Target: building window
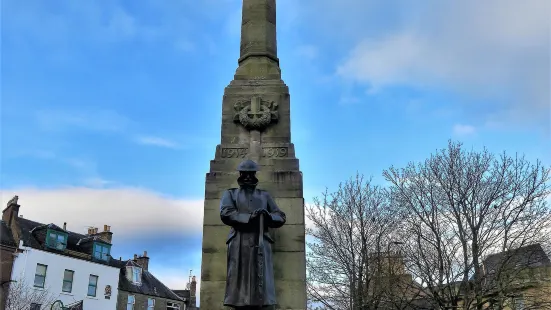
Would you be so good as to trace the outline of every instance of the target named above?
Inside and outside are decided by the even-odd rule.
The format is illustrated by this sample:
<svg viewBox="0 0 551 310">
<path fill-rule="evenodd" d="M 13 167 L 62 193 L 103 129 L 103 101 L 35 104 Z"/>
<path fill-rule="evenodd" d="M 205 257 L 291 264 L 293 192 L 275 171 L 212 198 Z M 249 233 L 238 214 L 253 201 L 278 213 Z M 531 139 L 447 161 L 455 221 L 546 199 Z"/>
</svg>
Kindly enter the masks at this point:
<svg viewBox="0 0 551 310">
<path fill-rule="evenodd" d="M 49 229 L 48 229 L 47 233 L 46 244 L 48 247 L 59 250 L 63 250 L 66 248 L 67 238 L 67 233 L 57 231 Z"/>
<path fill-rule="evenodd" d="M 92 275 L 90 275 L 89 280 L 88 291 L 87 295 L 92 297 L 96 297 L 97 288 L 98 276 Z"/>
<path fill-rule="evenodd" d="M 134 310 L 135 298 L 135 296 L 133 295 L 128 295 L 127 304 L 127 310 Z"/>
<path fill-rule="evenodd" d="M 34 287 L 44 288 L 45 283 L 45 279 L 46 275 L 47 267 L 46 265 L 38 264 L 37 265 L 35 275 L 34 283 Z"/>
<path fill-rule="evenodd" d="M 130 266 L 126 267 L 127 276 L 128 280 L 132 281 L 133 283 L 138 285 L 141 284 L 141 277 L 142 269 L 139 267 L 133 266 Z"/>
<path fill-rule="evenodd" d="M 521 296 L 516 296 L 518 297 L 514 297 L 514 310 L 523 310 L 525 309 L 524 298 Z"/>
<path fill-rule="evenodd" d="M 66 269 L 65 268 L 63 282 L 62 287 L 62 291 L 67 293 L 71 293 L 72 291 L 72 287 L 73 281 L 74 271 Z"/>
<path fill-rule="evenodd" d="M 100 243 L 94 243 L 93 250 L 93 256 L 97 259 L 103 260 L 107 260 L 109 256 L 111 246 L 106 244 Z"/>
<path fill-rule="evenodd" d="M 179 304 L 174 303 L 170 302 L 167 302 L 167 310 L 180 310 L 180 308 Z"/>
<path fill-rule="evenodd" d="M 154 309 L 155 303 L 155 299 L 151 298 L 148 298 L 148 302 L 147 307 L 148 310 L 153 309 Z"/>
</svg>

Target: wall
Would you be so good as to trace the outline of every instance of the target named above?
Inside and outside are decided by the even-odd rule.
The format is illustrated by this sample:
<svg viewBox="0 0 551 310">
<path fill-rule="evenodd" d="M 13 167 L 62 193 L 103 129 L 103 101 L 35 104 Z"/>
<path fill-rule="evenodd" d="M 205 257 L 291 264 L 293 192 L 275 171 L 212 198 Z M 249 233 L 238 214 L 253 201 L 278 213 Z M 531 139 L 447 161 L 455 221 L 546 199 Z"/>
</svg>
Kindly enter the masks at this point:
<svg viewBox="0 0 551 310">
<path fill-rule="evenodd" d="M 144 295 L 135 293 L 131 293 L 124 291 L 119 291 L 118 299 L 117 304 L 117 310 L 126 310 L 127 305 L 128 295 L 135 295 L 135 301 L 134 310 L 147 310 L 147 302 L 149 297 L 153 297 L 155 300 L 155 309 L 166 309 L 167 302 L 171 302 L 179 304 L 181 310 L 186 310 L 184 302 L 175 301 L 157 297 Z"/>
<path fill-rule="evenodd" d="M 12 279 L 24 279 L 32 289 L 36 268 L 37 263 L 48 265 L 45 282 L 45 289 L 47 290 L 66 305 L 78 301 L 83 300 L 83 308 L 92 310 L 99 309 L 103 310 L 116 309 L 116 303 L 117 299 L 119 274 L 120 269 L 66 256 L 56 254 L 21 246 L 20 249 L 25 250 L 18 255 L 14 262 L 12 273 Z M 74 270 L 72 293 L 66 293 L 62 292 L 62 286 L 65 269 Z M 99 276 L 96 297 L 88 297 L 87 294 L 89 278 L 90 274 Z M 106 285 L 111 285 L 111 298 L 106 300 L 104 294 Z"/>
<path fill-rule="evenodd" d="M 0 246 L 0 285 L 1 283 L 0 292 L 0 309 L 4 309 L 5 302 L 5 298 L 6 298 L 5 294 L 9 289 L 9 282 L 11 274 L 13 261 L 13 255 L 15 248 Z"/>
</svg>

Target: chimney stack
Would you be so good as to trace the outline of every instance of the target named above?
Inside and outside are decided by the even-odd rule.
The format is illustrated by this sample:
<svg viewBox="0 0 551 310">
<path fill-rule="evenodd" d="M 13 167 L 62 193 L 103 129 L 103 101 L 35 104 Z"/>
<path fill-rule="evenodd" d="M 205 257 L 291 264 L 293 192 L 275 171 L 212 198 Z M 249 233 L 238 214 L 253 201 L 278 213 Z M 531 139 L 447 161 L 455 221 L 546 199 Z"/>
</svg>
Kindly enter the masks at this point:
<svg viewBox="0 0 551 310">
<path fill-rule="evenodd" d="M 197 285 L 196 278 L 197 277 L 193 276 L 191 281 L 190 290 L 190 308 L 192 308 L 192 309 L 196 307 L 196 289 Z"/>
<path fill-rule="evenodd" d="M 112 236 L 113 234 L 110 230 L 110 226 L 108 225 L 104 225 L 104 227 L 103 232 L 100 232 L 99 235 L 100 239 L 101 239 L 110 244 L 111 244 L 112 240 Z M 96 229 L 97 231 L 97 228 Z"/>
<path fill-rule="evenodd" d="M 2 220 L 6 223 L 8 227 L 13 227 L 11 226 L 15 224 L 15 222 L 19 215 L 18 216 L 20 206 L 18 203 L 18 197 L 17 195 L 8 201 L 7 206 L 3 211 L 2 214 Z"/>
<path fill-rule="evenodd" d="M 135 259 L 138 265 L 139 265 L 143 268 L 142 269 L 147 271 L 148 270 L 149 258 L 147 255 L 147 251 L 144 251 L 143 255 L 139 257 L 138 258 L 136 254 L 135 257 Z"/>
</svg>

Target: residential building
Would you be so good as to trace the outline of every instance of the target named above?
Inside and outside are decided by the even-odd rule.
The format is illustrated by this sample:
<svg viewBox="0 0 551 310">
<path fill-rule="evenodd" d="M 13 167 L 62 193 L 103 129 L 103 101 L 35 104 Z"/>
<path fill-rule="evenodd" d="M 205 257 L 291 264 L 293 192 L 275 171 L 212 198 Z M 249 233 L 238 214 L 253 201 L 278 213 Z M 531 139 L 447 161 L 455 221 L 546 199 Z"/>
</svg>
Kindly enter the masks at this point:
<svg viewBox="0 0 551 310">
<path fill-rule="evenodd" d="M 489 309 L 494 304 L 504 305 L 506 309 L 516 310 L 535 309 L 540 310 L 547 309 L 551 309 L 551 260 L 542 248 L 540 244 L 533 244 L 508 251 L 489 255 L 483 262 L 484 275 L 483 282 L 483 286 L 485 290 Z"/>
<path fill-rule="evenodd" d="M 119 288 L 119 292 L 117 304 L 117 309 L 122 310 L 148 310 L 153 309 L 182 310 L 186 309 L 183 299 L 171 290 L 149 272 L 149 258 L 145 250 L 142 256 L 134 255 L 134 258 L 126 261 L 120 261 Z"/>
<path fill-rule="evenodd" d="M 96 228 L 89 229 L 88 234 L 84 235 L 67 230 L 65 222 L 62 228 L 52 223 L 45 224 L 29 220 L 18 216 L 20 206 L 17 203 L 17 199 L 12 199 L 3 213 L 3 222 L 8 223 L 15 243 L 18 244 L 18 252 L 14 258 L 11 273 L 11 281 L 23 286 L 35 295 L 42 294 L 40 300 L 28 300 L 32 309 L 40 309 L 49 306 L 41 303 L 50 303 L 55 300 L 61 300 L 65 306 L 73 305 L 72 309 L 115 309 L 118 286 L 120 268 L 111 258 L 110 254 L 112 235 L 109 226 L 105 225 L 102 233 Z"/>
<path fill-rule="evenodd" d="M 39 223 L 19 216 L 18 196 L 14 196 L 3 211 L 0 226 L 0 249 L 2 268 L 2 302 L 5 296 L 13 291 L 15 284 L 28 290 L 24 295 L 23 304 L 31 309 L 49 309 L 54 300 L 60 300 L 68 310 L 151 309 L 175 310 L 186 309 L 183 299 L 173 292 L 149 272 L 149 258 L 146 251 L 140 258 L 136 255 L 130 260 L 115 259 L 111 258 L 112 238 L 111 226 L 105 225 L 103 231 L 98 232 L 98 228 L 89 228 L 87 234 L 81 234 L 67 230 L 67 222 L 60 227 L 52 223 L 48 224 Z"/>
</svg>

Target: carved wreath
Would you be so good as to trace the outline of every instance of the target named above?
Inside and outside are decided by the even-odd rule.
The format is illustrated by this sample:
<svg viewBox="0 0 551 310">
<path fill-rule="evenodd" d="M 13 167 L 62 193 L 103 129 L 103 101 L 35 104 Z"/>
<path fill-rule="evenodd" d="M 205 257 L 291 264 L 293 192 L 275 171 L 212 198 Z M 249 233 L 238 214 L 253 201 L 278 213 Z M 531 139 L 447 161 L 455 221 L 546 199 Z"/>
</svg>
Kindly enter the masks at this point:
<svg viewBox="0 0 551 310">
<path fill-rule="evenodd" d="M 262 100 L 259 106 L 259 116 L 255 117 L 250 117 L 251 107 L 250 101 L 240 101 L 235 104 L 234 108 L 236 112 L 234 121 L 239 121 L 244 127 L 250 130 L 262 130 L 266 128 L 273 120 L 277 121 L 278 117 L 277 110 L 278 104 L 274 102 L 267 102 Z M 269 105 L 265 105 L 266 102 Z"/>
</svg>

